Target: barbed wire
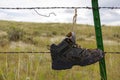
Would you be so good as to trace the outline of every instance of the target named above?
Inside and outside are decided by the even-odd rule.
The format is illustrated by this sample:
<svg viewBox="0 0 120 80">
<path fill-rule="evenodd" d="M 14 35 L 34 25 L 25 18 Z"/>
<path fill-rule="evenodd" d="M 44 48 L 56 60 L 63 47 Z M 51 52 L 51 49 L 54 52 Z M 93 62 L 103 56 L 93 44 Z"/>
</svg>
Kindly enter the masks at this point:
<svg viewBox="0 0 120 80">
<path fill-rule="evenodd" d="M 0 7 L 0 9 L 14 9 L 18 10 L 25 9 L 76 9 L 74 8 L 81 9 L 120 9 L 120 6 L 116 7 L 96 7 L 98 8 L 94 7 L 89 7 L 85 6 L 87 7 Z"/>
<path fill-rule="evenodd" d="M 27 51 L 20 51 L 18 52 L 0 52 L 0 54 L 7 53 L 7 54 L 11 54 L 18 53 L 16 54 L 21 53 L 34 53 L 47 54 L 51 52 L 45 52 L 37 51 L 39 52 Z M 116 54 L 120 54 L 120 52 L 103 52 L 106 54 L 107 53 Z"/>
<path fill-rule="evenodd" d="M 116 54 L 120 54 L 120 52 L 103 52 L 106 53 Z"/>
<path fill-rule="evenodd" d="M 15 51 L 13 52 L 0 52 L 1 53 L 10 53 L 8 54 L 14 53 L 12 54 L 17 53 L 40 53 L 42 54 L 47 53 L 51 53 L 49 52 L 45 52 L 37 51 L 39 52 L 27 51 L 21 51 L 17 52 Z"/>
</svg>

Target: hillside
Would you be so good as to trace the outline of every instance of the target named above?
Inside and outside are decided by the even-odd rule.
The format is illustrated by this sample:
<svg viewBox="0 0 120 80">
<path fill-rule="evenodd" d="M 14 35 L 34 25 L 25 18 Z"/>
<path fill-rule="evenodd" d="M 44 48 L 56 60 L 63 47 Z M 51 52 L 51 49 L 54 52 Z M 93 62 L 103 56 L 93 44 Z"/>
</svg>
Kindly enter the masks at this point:
<svg viewBox="0 0 120 80">
<path fill-rule="evenodd" d="M 99 70 L 98 63 L 91 65 L 92 66 L 82 67 L 76 66 L 69 70 L 63 71 L 53 71 L 51 68 L 51 63 L 50 54 L 27 54 L 29 53 L 21 54 L 2 54 L 1 52 L 0 57 L 0 67 L 0 80 L 48 80 L 48 79 L 55 80 L 67 80 L 65 79 L 72 80 L 79 80 L 77 79 L 86 80 L 100 80 Z M 0 21 L 0 51 L 6 51 L 11 52 L 18 51 L 50 51 L 47 49 L 47 45 L 51 45 L 53 43 L 57 44 L 58 43 L 62 40 L 67 33 L 71 31 L 72 24 L 64 23 L 36 23 L 20 22 L 4 21 Z M 102 28 L 103 37 L 104 43 L 104 47 L 105 51 L 111 52 L 112 51 L 120 51 L 120 26 L 107 26 L 103 25 Z M 87 48 L 96 48 L 96 43 L 94 27 L 91 25 L 85 25 L 77 24 L 75 27 L 77 43 L 82 47 Z M 120 78 L 119 70 L 120 62 L 120 54 L 111 54 L 107 53 L 106 56 L 106 63 L 108 76 L 108 80 L 119 80 Z"/>
</svg>

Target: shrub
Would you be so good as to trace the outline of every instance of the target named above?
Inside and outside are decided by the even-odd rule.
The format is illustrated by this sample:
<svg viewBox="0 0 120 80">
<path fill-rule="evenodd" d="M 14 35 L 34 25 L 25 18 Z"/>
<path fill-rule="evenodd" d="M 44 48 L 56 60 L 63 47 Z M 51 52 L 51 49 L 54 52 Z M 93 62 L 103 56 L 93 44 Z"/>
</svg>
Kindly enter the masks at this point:
<svg viewBox="0 0 120 80">
<path fill-rule="evenodd" d="M 3 47 L 9 44 L 8 35 L 5 31 L 0 31 L 0 46 Z"/>
<path fill-rule="evenodd" d="M 33 44 L 33 37 L 31 35 L 25 34 L 24 35 L 22 39 L 23 42 Z"/>
<path fill-rule="evenodd" d="M 22 39 L 23 37 L 24 32 L 23 29 L 16 27 L 11 27 L 9 31 L 8 32 L 8 37 L 10 41 L 17 41 Z"/>
<path fill-rule="evenodd" d="M 53 30 L 52 35 L 57 35 L 57 33 L 58 32 L 54 31 Z"/>
</svg>

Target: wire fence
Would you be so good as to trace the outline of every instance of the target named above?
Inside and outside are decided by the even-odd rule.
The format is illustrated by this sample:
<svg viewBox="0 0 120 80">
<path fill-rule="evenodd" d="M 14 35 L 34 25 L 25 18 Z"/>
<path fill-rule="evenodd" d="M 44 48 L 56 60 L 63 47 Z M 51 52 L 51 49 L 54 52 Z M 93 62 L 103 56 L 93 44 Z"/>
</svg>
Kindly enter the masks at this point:
<svg viewBox="0 0 120 80">
<path fill-rule="evenodd" d="M 76 9 L 74 8 L 81 9 L 120 9 L 120 7 L 96 7 L 98 8 L 92 7 L 0 7 L 0 9 L 14 9 L 18 10 L 25 9 Z"/>
<path fill-rule="evenodd" d="M 31 51 L 23 52 L 25 51 L 21 51 L 19 52 L 0 52 L 1 53 L 9 53 L 7 54 L 16 53 L 38 53 L 42 54 L 47 53 L 47 54 L 51 52 L 39 52 L 41 51 L 35 52 Z M 120 52 L 103 52 L 106 54 L 107 53 L 116 54 L 120 54 Z"/>
</svg>

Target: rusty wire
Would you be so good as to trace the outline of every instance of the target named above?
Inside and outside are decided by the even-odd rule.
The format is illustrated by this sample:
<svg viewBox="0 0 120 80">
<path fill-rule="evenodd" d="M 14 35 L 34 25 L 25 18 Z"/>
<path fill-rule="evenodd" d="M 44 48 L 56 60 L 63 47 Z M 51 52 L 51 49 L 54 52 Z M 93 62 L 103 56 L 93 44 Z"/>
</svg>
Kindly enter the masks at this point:
<svg viewBox="0 0 120 80">
<path fill-rule="evenodd" d="M 4 52 L 0 52 L 0 54 L 5 54 L 3 53 L 7 54 L 5 53 L 9 54 L 13 54 L 22 53 L 34 53 L 34 54 L 38 53 L 43 54 L 47 54 L 51 52 L 43 52 L 39 51 L 35 52 L 31 51 L 22 51 L 16 52 L 18 51 L 12 52 L 6 52 L 2 51 Z M 107 53 L 110 54 L 108 53 L 115 54 L 120 54 L 120 52 L 104 52 L 105 54 Z"/>
<path fill-rule="evenodd" d="M 89 7 L 85 6 L 87 7 L 0 7 L 0 9 L 13 9 L 17 10 L 26 9 L 76 9 L 74 8 L 81 9 L 97 9 L 94 7 Z M 99 9 L 120 9 L 120 6 L 116 7 L 96 7 Z"/>
</svg>

